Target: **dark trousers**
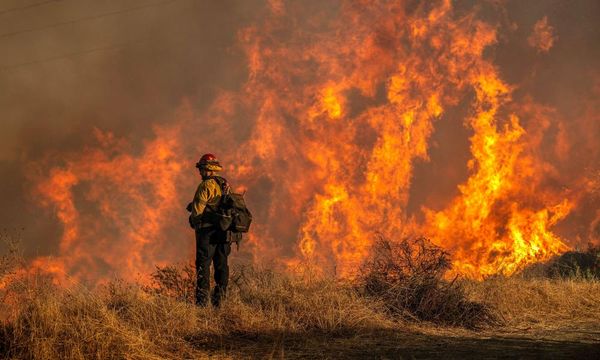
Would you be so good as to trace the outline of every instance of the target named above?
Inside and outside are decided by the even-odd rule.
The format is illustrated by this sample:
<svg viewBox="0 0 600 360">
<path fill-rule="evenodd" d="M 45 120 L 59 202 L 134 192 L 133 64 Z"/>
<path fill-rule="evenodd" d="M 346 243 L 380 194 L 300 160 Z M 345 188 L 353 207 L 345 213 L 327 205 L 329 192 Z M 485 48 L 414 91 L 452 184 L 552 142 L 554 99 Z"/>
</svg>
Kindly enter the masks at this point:
<svg viewBox="0 0 600 360">
<path fill-rule="evenodd" d="M 196 303 L 199 305 L 207 305 L 210 291 L 210 266 L 212 261 L 214 268 L 215 288 L 211 298 L 213 305 L 218 306 L 226 293 L 228 283 L 229 271 L 227 258 L 231 251 L 231 246 L 227 241 L 227 233 L 214 227 L 208 228 L 196 228 L 196 273 L 197 277 L 196 292 Z"/>
</svg>

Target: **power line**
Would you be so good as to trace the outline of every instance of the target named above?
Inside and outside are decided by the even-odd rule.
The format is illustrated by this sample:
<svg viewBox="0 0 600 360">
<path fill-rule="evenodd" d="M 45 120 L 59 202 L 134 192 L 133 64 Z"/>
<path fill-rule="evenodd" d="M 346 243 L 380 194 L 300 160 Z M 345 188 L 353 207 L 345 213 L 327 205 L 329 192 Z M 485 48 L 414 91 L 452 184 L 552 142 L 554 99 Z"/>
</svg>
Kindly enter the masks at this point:
<svg viewBox="0 0 600 360">
<path fill-rule="evenodd" d="M 20 7 L 16 7 L 3 10 L 0 10 L 0 15 L 11 12 L 24 10 L 35 7 L 41 6 L 50 3 L 59 2 L 63 0 L 47 0 L 41 2 L 35 3 Z"/>
<path fill-rule="evenodd" d="M 0 38 L 4 38 L 20 34 L 34 32 L 51 28 L 54 28 L 62 26 L 76 23 L 84 21 L 95 20 L 101 18 L 139 10 L 146 8 L 163 5 L 177 1 L 178 0 L 167 0 L 165 1 L 161 1 L 150 4 L 147 4 L 115 11 L 80 18 L 67 21 L 61 22 L 46 26 L 42 27 L 34 28 L 26 30 L 12 32 L 8 33 L 0 34 Z"/>
<path fill-rule="evenodd" d="M 76 51 L 54 56 L 44 58 L 5 66 L 0 66 L 0 73 L 6 73 L 18 68 L 50 62 L 91 54 L 104 51 L 118 50 L 126 47 L 130 45 L 134 45 L 152 40 L 152 36 L 146 36 L 133 40 L 119 43 L 96 47 L 79 51 Z M 176 0 L 166 1 L 160 3 L 155 3 L 155 5 L 165 4 Z M 56 0 L 61 1 L 63 0 Z"/>
<path fill-rule="evenodd" d="M 48 62 L 51 62 L 68 58 L 85 55 L 97 52 L 115 50 L 123 48 L 130 45 L 139 43 L 150 40 L 146 38 L 132 41 L 108 45 L 106 46 L 98 47 L 70 53 L 55 56 L 32 61 L 15 64 L 3 67 L 0 67 L 0 73 L 26 66 L 40 64 Z"/>
</svg>

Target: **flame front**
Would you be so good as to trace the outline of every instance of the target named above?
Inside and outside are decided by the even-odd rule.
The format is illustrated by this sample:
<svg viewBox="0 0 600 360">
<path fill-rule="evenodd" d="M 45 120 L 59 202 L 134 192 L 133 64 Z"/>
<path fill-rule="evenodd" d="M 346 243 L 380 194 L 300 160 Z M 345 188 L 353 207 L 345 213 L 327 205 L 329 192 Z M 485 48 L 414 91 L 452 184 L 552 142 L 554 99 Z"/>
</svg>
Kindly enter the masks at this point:
<svg viewBox="0 0 600 360">
<path fill-rule="evenodd" d="M 154 131 L 155 137 L 136 152 L 109 134 L 97 133 L 101 146 L 70 155 L 47 171 L 49 160 L 35 165 L 34 194 L 41 204 L 52 209 L 64 226 L 59 256 L 51 260 L 56 270 L 82 277 L 115 272 L 128 277 L 150 271 L 154 265 L 187 257 L 192 247 L 191 234 L 184 232 L 185 214 L 181 211 L 194 188 L 193 164 L 199 154 L 210 151 L 219 154 L 231 182 L 247 190 L 247 199 L 257 218 L 245 252 L 258 259 L 279 259 L 288 265 L 307 260 L 342 277 L 352 276 L 367 256 L 377 233 L 392 239 L 424 234 L 452 253 L 455 270 L 474 278 L 497 273 L 510 274 L 533 262 L 543 261 L 570 248 L 551 228 L 575 208 L 581 195 L 548 188 L 543 182 L 554 170 L 552 164 L 539 156 L 540 137 L 544 131 L 544 115 L 530 115 L 540 106 L 513 100 L 514 86 L 504 81 L 492 58 L 485 53 L 497 43 L 497 26 L 482 20 L 475 11 L 456 11 L 450 1 L 424 2 L 417 7 L 399 2 L 369 1 L 332 3 L 316 11 L 302 2 L 271 2 L 260 22 L 239 31 L 239 41 L 248 63 L 248 78 L 238 92 L 222 92 L 207 111 L 197 114 L 186 99 L 175 119 Z M 465 165 L 466 180 L 456 185 L 457 195 L 433 209 L 424 202 L 416 212 L 410 209 L 415 165 L 428 163 L 436 124 L 452 121 L 464 124 L 469 132 L 470 158 Z"/>
</svg>

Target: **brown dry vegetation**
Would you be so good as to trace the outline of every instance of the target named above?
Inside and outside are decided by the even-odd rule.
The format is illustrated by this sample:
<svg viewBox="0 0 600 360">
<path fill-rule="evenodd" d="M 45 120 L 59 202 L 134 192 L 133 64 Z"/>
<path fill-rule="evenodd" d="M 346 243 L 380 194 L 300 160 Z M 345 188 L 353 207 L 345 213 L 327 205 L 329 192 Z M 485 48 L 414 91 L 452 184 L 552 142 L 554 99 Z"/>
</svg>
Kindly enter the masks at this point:
<svg viewBox="0 0 600 360">
<path fill-rule="evenodd" d="M 598 324 L 600 329 L 600 281 L 580 278 L 558 279 L 510 277 L 512 278 L 491 278 L 481 282 L 464 281 L 463 285 L 470 298 L 475 301 L 492 304 L 496 312 L 505 322 L 505 326 L 509 328 L 529 328 L 550 329 L 562 327 L 575 327 L 579 324 Z"/>
<path fill-rule="evenodd" d="M 432 244 L 427 238 L 406 239 L 400 242 L 392 242 L 381 238 L 376 241 L 371 258 L 366 261 L 363 267 L 362 275 L 358 280 L 363 293 L 367 296 L 381 301 L 390 315 L 409 320 L 423 320 L 448 325 L 475 328 L 484 325 L 497 325 L 502 322 L 494 313 L 492 308 L 488 303 L 472 301 L 467 297 L 462 285 L 454 280 L 445 282 L 444 275 L 451 267 L 449 253 Z"/>
<path fill-rule="evenodd" d="M 221 309 L 198 308 L 190 303 L 193 272 L 186 266 L 159 268 L 153 275 L 152 285 L 144 286 L 117 281 L 90 290 L 79 285 L 59 289 L 38 274 L 7 281 L 13 275 L 6 271 L 2 291 L 2 327 L 0 331 L 0 351 L 6 358 L 39 359 L 85 359 L 240 358 L 298 358 L 368 358 L 429 357 L 442 354 L 446 357 L 474 357 L 487 354 L 505 355 L 506 351 L 528 357 L 549 354 L 569 356 L 597 354 L 600 338 L 600 282 L 588 279 L 492 278 L 480 282 L 461 280 L 451 283 L 424 275 L 401 281 L 399 276 L 385 278 L 385 289 L 366 288 L 368 276 L 361 282 L 344 282 L 299 275 L 288 275 L 254 267 L 238 267 L 232 275 L 231 293 Z M 391 296 L 392 290 L 404 284 L 413 292 L 423 291 L 421 304 L 408 294 Z M 484 311 L 486 316 L 475 322 L 467 321 L 466 315 L 480 316 L 473 308 Z M 454 327 L 447 324 L 477 325 L 477 331 Z M 454 315 L 456 321 L 450 321 L 439 313 L 441 309 Z M 390 311 L 409 299 L 400 311 Z M 371 278 L 383 275 L 370 271 Z M 438 301 L 449 298 L 454 300 L 444 303 Z M 570 337 L 564 337 L 565 330 L 569 330 Z"/>
<path fill-rule="evenodd" d="M 149 294 L 147 289 L 118 281 L 91 291 L 79 286 L 63 289 L 32 279 L 13 284 L 13 291 L 18 291 L 19 302 L 15 302 L 3 325 L 3 349 L 9 357 L 44 359 L 75 358 L 80 359 L 165 358 L 197 357 L 211 353 L 207 348 L 222 347 L 219 351 L 227 355 L 227 344 L 224 338 L 268 338 L 277 334 L 332 334 L 348 332 L 367 332 L 371 329 L 391 328 L 396 325 L 377 309 L 379 304 L 359 296 L 353 290 L 330 281 L 323 280 L 310 283 L 264 270 L 245 269 L 247 278 L 242 285 L 234 286 L 227 301 L 221 309 L 198 308 L 188 302 L 159 294 Z"/>
</svg>

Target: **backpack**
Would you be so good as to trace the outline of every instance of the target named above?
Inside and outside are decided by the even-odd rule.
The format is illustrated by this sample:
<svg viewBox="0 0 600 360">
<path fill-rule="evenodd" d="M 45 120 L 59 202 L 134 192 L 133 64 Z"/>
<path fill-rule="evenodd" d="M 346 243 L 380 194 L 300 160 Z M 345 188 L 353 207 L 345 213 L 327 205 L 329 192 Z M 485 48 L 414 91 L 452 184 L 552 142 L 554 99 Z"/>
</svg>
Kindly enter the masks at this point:
<svg viewBox="0 0 600 360">
<path fill-rule="evenodd" d="M 208 217 L 208 221 L 217 226 L 222 230 L 227 232 L 228 242 L 236 242 L 238 246 L 242 238 L 242 233 L 248 232 L 252 221 L 252 215 L 246 205 L 242 194 L 232 193 L 226 179 L 219 176 L 212 176 L 211 179 L 215 180 L 221 189 L 221 198 L 216 205 L 210 207 Z"/>
</svg>

